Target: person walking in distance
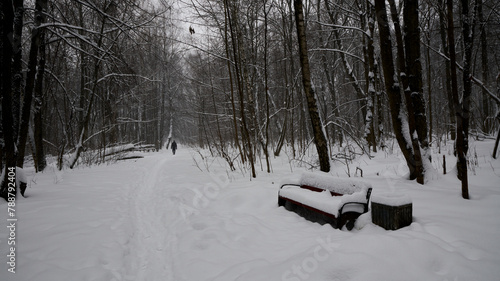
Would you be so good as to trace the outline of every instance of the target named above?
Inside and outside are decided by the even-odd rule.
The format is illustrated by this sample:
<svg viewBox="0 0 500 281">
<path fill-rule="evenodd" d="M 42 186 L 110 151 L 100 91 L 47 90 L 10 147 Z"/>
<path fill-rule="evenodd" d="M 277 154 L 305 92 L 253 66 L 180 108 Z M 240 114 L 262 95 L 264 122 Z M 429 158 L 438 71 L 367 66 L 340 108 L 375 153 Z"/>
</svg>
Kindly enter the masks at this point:
<svg viewBox="0 0 500 281">
<path fill-rule="evenodd" d="M 174 141 L 176 140 L 174 140 L 171 145 L 171 148 L 174 155 L 175 155 L 175 153 L 177 149 L 177 143 Z"/>
</svg>

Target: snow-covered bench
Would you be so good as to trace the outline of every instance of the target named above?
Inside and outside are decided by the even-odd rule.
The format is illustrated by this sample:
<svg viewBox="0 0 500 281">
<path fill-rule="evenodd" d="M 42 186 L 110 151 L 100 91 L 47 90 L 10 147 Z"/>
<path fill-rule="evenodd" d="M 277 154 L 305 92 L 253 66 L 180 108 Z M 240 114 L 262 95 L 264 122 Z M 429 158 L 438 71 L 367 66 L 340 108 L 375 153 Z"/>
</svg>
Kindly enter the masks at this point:
<svg viewBox="0 0 500 281">
<path fill-rule="evenodd" d="M 293 211 L 309 220 L 323 224 L 327 223 L 331 225 L 335 228 L 341 228 L 345 225 L 350 230 L 353 228 L 355 220 L 362 214 L 368 212 L 368 204 L 372 189 L 371 184 L 358 180 L 336 178 L 325 174 L 306 172 L 296 176 L 285 180 L 280 187 L 278 194 L 278 206 L 284 206 L 288 211 Z"/>
</svg>

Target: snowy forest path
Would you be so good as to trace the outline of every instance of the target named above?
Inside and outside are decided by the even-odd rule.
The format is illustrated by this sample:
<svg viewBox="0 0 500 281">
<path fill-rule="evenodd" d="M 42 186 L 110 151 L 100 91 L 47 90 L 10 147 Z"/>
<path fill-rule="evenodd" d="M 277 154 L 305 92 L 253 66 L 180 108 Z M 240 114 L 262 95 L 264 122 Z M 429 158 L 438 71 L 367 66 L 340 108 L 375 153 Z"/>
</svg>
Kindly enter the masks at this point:
<svg viewBox="0 0 500 281">
<path fill-rule="evenodd" d="M 175 280 L 173 267 L 174 261 L 173 254 L 175 250 L 177 238 L 173 229 L 176 225 L 182 222 L 178 214 L 178 206 L 175 195 L 178 181 L 183 179 L 175 168 L 190 165 L 187 161 L 192 161 L 187 152 L 182 152 L 173 157 L 170 153 L 161 153 L 144 160 L 142 175 L 132 187 L 130 199 L 131 224 L 135 227 L 132 242 L 127 276 L 132 280 Z"/>
</svg>

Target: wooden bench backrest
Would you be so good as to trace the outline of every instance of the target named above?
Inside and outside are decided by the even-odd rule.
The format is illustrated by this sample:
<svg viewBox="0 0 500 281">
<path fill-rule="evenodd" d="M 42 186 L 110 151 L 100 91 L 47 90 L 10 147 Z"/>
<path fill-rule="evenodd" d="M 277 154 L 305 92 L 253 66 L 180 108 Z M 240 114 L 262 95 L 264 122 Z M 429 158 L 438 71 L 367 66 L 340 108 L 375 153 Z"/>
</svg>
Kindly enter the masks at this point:
<svg viewBox="0 0 500 281">
<path fill-rule="evenodd" d="M 307 185 L 302 185 L 299 187 L 306 189 L 317 192 L 322 192 L 326 190 L 324 189 L 315 187 Z M 343 194 L 332 191 L 330 191 L 331 195 L 334 196 L 343 196 Z"/>
</svg>

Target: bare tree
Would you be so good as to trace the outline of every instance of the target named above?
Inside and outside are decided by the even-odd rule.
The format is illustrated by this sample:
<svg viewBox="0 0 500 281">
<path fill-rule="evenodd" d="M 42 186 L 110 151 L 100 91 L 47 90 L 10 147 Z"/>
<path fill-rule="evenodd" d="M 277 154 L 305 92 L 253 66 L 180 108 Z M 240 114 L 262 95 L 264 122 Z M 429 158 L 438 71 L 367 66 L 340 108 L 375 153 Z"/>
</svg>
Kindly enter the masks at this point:
<svg viewBox="0 0 500 281">
<path fill-rule="evenodd" d="M 2 1 L 0 5 L 0 60 L 2 66 L 0 72 L 1 74 L 0 79 L 1 83 L 0 86 L 2 101 L 2 128 L 4 144 L 3 155 L 5 158 L 5 162 L 4 169 L 15 167 L 16 163 L 16 159 L 14 133 L 14 122 L 12 106 L 12 79 L 11 70 L 13 55 L 13 46 L 11 43 L 11 37 L 13 33 L 14 25 L 14 11 L 11 1 Z M 7 172 L 3 172 L 0 187 L 0 196 L 6 200 L 8 197 L 8 189 Z"/>
<path fill-rule="evenodd" d="M 473 47 L 475 18 L 469 10 L 469 0 L 461 0 L 461 7 L 462 11 L 461 18 L 463 42 L 464 42 L 463 73 L 462 77 L 463 87 L 462 97 L 461 101 L 455 97 L 455 107 L 456 105 L 458 120 L 457 129 L 458 133 L 457 138 L 457 166 L 458 176 L 462 184 L 462 197 L 469 200 L 467 161 L 467 156 L 469 144 L 468 141 L 469 129 L 470 109 L 472 86 L 471 75 L 472 51 Z"/>
<path fill-rule="evenodd" d="M 34 141 L 35 149 L 34 153 L 35 155 L 34 162 L 36 171 L 43 171 L 47 165 L 44 147 L 43 136 L 44 138 L 43 130 L 42 107 L 44 98 L 43 91 L 43 84 L 45 73 L 46 55 L 46 51 L 45 32 L 41 36 L 41 42 L 39 48 L 39 59 L 34 92 L 34 104 L 33 121 Z"/>
<path fill-rule="evenodd" d="M 301 0 L 294 0 L 294 5 L 296 25 L 299 48 L 299 54 L 302 72 L 302 80 L 307 101 L 307 105 L 314 136 L 314 140 L 318 154 L 320 165 L 320 170 L 324 172 L 330 172 L 330 163 L 327 142 L 324 133 L 323 126 L 319 114 L 314 90 L 311 84 L 311 75 L 309 65 L 308 53 L 306 35 L 304 23 L 303 6 Z"/>
<path fill-rule="evenodd" d="M 40 27 L 44 22 L 44 15 L 47 5 L 47 0 L 37 0 L 35 3 L 35 16 L 34 27 L 31 36 L 31 42 L 29 54 L 27 79 L 26 80 L 24 91 L 23 107 L 22 107 L 18 140 L 18 144 L 17 144 L 19 152 L 16 166 L 23 167 L 26 142 L 28 135 L 29 122 L 33 97 L 33 93 L 35 86 L 35 81 L 37 70 L 39 49 L 42 44 L 43 32 L 45 31 Z"/>
<path fill-rule="evenodd" d="M 418 173 L 415 159 L 411 149 L 410 150 L 411 145 L 409 139 L 405 134 L 409 134 L 407 120 L 403 118 L 403 106 L 399 81 L 394 78 L 399 77 L 394 66 L 394 60 L 392 52 L 392 43 L 388 17 L 387 14 L 385 0 L 375 0 L 375 6 L 376 12 L 378 16 L 377 20 L 380 38 L 380 48 L 382 64 L 384 75 L 385 87 L 388 94 L 391 115 L 392 119 L 393 129 L 399 146 L 403 153 L 410 171 L 410 179 L 415 179 Z"/>
</svg>

